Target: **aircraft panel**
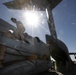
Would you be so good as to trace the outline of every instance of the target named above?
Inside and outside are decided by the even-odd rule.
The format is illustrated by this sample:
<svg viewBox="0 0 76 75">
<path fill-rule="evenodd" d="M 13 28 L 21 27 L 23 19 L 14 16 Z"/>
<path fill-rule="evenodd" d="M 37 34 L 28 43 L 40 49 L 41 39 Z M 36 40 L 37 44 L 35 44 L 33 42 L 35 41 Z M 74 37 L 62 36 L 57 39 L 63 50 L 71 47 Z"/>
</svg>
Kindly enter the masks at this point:
<svg viewBox="0 0 76 75">
<path fill-rule="evenodd" d="M 14 26 L 8 23 L 2 19 L 0 17 L 0 32 L 5 32 L 11 29 L 15 31 L 16 29 Z"/>
</svg>

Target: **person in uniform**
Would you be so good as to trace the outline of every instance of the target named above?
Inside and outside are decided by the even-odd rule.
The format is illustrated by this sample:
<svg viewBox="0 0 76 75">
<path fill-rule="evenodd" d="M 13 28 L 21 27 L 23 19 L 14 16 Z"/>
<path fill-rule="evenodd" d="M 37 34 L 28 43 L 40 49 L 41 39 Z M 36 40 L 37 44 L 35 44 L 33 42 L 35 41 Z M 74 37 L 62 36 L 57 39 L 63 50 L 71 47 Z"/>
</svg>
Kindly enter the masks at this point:
<svg viewBox="0 0 76 75">
<path fill-rule="evenodd" d="M 17 31 L 15 31 L 15 36 L 23 41 L 24 40 L 24 36 L 25 28 L 21 21 L 17 21 L 17 19 L 13 18 L 11 18 L 11 21 L 15 23 L 17 27 Z"/>
</svg>

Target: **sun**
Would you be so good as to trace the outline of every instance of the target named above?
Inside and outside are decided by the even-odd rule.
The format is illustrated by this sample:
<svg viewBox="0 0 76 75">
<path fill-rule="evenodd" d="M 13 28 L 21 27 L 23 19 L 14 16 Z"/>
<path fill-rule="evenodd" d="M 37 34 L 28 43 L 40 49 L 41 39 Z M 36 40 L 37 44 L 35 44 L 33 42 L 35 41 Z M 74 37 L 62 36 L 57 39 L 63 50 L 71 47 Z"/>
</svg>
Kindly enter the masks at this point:
<svg viewBox="0 0 76 75">
<path fill-rule="evenodd" d="M 36 27 L 38 26 L 39 22 L 39 16 L 37 11 L 26 11 L 24 14 L 25 20 L 26 18 L 26 23 L 31 26 Z"/>
</svg>

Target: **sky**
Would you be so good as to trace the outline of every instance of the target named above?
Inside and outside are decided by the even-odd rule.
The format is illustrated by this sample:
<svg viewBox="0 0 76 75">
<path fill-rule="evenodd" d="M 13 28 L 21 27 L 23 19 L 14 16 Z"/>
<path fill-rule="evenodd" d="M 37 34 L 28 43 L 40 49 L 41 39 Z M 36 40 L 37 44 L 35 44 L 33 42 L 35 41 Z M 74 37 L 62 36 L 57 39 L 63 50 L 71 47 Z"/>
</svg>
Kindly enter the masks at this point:
<svg viewBox="0 0 76 75">
<path fill-rule="evenodd" d="M 53 12 L 52 10 L 54 20 L 57 33 L 58 38 L 64 42 L 67 46 L 69 50 L 69 52 L 76 52 L 76 0 L 64 0 L 56 6 L 53 10 Z M 1 3 L 7 2 L 12 0 L 0 0 L 0 18 L 1 18 L 8 22 L 14 26 L 16 25 L 10 21 L 11 17 L 14 17 L 21 21 L 24 25 L 26 29 L 26 33 L 27 33 L 32 36 L 34 37 L 37 36 L 44 42 L 45 42 L 45 36 L 46 34 L 50 34 L 46 19 L 47 19 L 46 17 L 46 13 L 44 12 L 38 12 L 39 15 L 40 13 L 40 17 L 39 17 L 41 20 L 39 26 L 35 27 L 32 28 L 31 26 L 26 24 L 26 21 L 24 16 L 25 10 L 19 10 L 21 11 L 17 10 L 10 10 Z M 73 56 L 71 57 L 75 60 Z"/>
</svg>

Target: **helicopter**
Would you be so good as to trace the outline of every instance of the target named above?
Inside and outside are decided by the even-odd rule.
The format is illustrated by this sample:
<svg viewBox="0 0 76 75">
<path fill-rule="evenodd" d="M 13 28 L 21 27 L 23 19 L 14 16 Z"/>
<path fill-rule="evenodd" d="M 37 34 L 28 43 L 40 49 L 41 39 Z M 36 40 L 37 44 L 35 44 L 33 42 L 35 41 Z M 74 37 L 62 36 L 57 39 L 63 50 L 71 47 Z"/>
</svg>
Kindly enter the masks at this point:
<svg viewBox="0 0 76 75">
<path fill-rule="evenodd" d="M 25 7 L 29 10 L 31 10 L 33 7 L 33 5 L 38 8 L 40 9 L 36 9 L 40 11 L 41 10 L 46 11 L 48 20 L 47 20 L 49 28 L 51 35 L 46 35 L 46 44 L 45 44 L 38 38 L 32 38 L 31 36 L 27 35 L 27 41 L 32 45 L 31 47 L 27 44 L 29 43 L 22 43 L 22 41 L 16 41 L 7 37 L 3 36 L 6 34 L 3 35 L 2 33 L 0 36 L 1 40 L 0 41 L 0 45 L 1 44 L 5 46 L 9 47 L 16 50 L 15 54 L 17 53 L 18 55 L 22 55 L 24 58 L 26 54 L 27 56 L 30 55 L 31 51 L 31 50 L 35 50 L 36 49 L 37 51 L 36 52 L 34 51 L 35 52 L 32 51 L 33 54 L 42 55 L 43 53 L 43 55 L 47 55 L 48 59 L 50 55 L 56 60 L 57 70 L 62 73 L 64 73 L 64 70 L 67 70 L 72 67 L 73 63 L 69 55 L 69 52 L 66 45 L 60 40 L 57 37 L 57 35 L 55 27 L 53 18 L 52 14 L 51 10 L 52 12 L 52 8 L 53 9 L 63 0 L 43 0 L 45 1 L 37 0 L 39 1 L 33 0 L 15 0 L 13 1 L 12 1 L 4 3 L 3 4 L 10 9 L 13 9 L 18 10 L 16 9 L 20 10 L 18 9 L 22 10 L 26 8 Z M 4 75 L 10 75 L 12 71 L 13 72 L 15 71 L 15 69 L 12 70 L 12 68 L 16 67 L 17 64 L 14 65 L 13 63 L 13 66 L 11 66 L 7 67 L 2 70 L 2 73 L 4 73 Z M 16 31 L 16 28 L 8 26 L 7 27 L 6 29 L 5 27 L 5 30 L 9 30 L 10 28 L 14 30 L 12 31 Z M 42 68 L 43 71 L 42 72 L 46 71 L 48 68 L 47 64 L 46 66 Z M 36 69 L 32 69 L 34 70 L 31 72 L 35 72 L 37 73 L 41 72 L 41 70 L 40 72 L 38 68 L 36 71 L 33 71 Z M 39 47 L 41 51 L 42 49 L 45 51 L 40 52 L 39 50 L 38 52 L 38 49 Z M 23 74 L 25 74 L 25 72 L 21 70 L 20 72 Z M 4 31 L 4 29 L 3 29 L 2 29 L 4 26 L 1 28 L 0 26 L 0 29 Z M 35 40 L 32 43 L 31 39 Z M 4 21 L 1 23 L 6 22 L 1 19 L 1 21 Z M 33 43 L 35 43 L 34 47 L 33 48 Z M 7 41 L 11 41 L 12 43 L 11 45 L 10 42 Z M 36 56 L 36 57 L 38 56 L 34 55 L 33 58 Z M 18 68 L 18 69 L 23 67 L 21 67 L 21 66 L 19 67 Z M 6 25 L 7 24 L 2 24 L 5 25 L 6 27 Z M 27 50 L 28 48 L 28 52 L 27 54 Z M 42 62 L 46 62 L 46 63 L 48 62 L 44 61 Z M 16 72 L 18 71 L 20 70 L 16 70 Z M 17 75 L 15 74 L 17 73 L 13 74 L 13 75 Z M 8 53 L 10 51 L 9 49 Z M 22 51 L 22 52 L 19 51 L 23 50 Z M 45 56 L 43 57 L 47 58 Z M 2 40 L 3 38 L 3 41 L 1 41 Z M 16 46 L 14 45 L 17 44 Z M 37 67 L 39 66 L 38 64 Z M 9 45 L 10 43 L 10 47 Z M 25 46 L 26 44 L 26 48 Z M 25 51 L 25 55 L 24 53 Z M 24 64 L 23 62 L 22 64 Z M 17 65 L 19 66 L 19 64 Z M 34 65 L 33 67 L 35 67 Z M 7 26 L 8 24 L 9 25 L 8 23 Z"/>
</svg>

